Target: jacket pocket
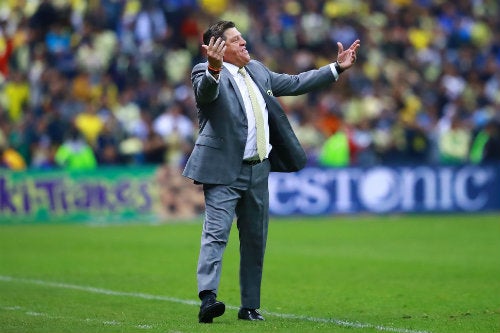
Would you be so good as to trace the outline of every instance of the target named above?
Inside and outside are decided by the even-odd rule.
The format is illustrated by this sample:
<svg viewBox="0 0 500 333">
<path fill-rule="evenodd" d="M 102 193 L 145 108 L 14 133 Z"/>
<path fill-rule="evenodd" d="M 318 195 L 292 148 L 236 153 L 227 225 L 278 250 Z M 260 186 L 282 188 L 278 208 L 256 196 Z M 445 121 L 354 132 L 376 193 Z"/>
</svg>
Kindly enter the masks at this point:
<svg viewBox="0 0 500 333">
<path fill-rule="evenodd" d="M 221 137 L 209 136 L 205 135 L 201 134 L 196 141 L 196 145 L 202 146 L 206 146 L 219 149 L 221 148 L 223 142 L 223 138 Z"/>
</svg>

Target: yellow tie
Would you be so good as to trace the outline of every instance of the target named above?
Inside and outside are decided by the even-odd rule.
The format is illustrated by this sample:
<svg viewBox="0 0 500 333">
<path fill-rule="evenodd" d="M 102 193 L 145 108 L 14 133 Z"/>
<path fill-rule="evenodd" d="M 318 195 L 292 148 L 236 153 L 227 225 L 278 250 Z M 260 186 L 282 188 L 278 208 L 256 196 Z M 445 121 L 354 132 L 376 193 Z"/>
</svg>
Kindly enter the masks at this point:
<svg viewBox="0 0 500 333">
<path fill-rule="evenodd" d="M 256 130 L 257 152 L 261 162 L 265 157 L 267 152 L 266 143 L 264 124 L 264 120 L 263 113 L 257 99 L 250 77 L 246 74 L 246 70 L 242 66 L 238 71 L 244 78 L 248 91 L 251 102 L 252 108 L 254 114 L 256 126 Z"/>
</svg>

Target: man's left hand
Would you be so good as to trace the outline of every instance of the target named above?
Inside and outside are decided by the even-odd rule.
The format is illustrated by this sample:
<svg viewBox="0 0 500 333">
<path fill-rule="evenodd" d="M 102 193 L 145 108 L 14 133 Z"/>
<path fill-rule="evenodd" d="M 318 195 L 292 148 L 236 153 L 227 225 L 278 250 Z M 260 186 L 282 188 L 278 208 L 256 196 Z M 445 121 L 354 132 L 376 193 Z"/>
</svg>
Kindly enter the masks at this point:
<svg viewBox="0 0 500 333">
<path fill-rule="evenodd" d="M 357 51 L 360 45 L 360 40 L 355 40 L 348 49 L 344 50 L 342 43 L 338 42 L 337 41 L 338 48 L 338 52 L 337 61 L 339 65 L 342 70 L 345 70 L 351 67 L 356 61 L 357 55 Z"/>
</svg>

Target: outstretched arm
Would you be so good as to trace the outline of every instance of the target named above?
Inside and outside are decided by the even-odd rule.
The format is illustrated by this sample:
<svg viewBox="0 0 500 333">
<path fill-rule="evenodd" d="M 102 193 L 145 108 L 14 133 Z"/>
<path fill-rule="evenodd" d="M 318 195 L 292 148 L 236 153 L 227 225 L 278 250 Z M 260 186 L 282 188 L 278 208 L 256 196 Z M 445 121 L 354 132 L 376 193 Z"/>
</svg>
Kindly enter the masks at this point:
<svg viewBox="0 0 500 333">
<path fill-rule="evenodd" d="M 297 75 L 293 75 L 281 74 L 270 72 L 272 85 L 272 92 L 276 97 L 279 96 L 300 95 L 335 82 L 338 78 L 338 74 L 353 66 L 356 61 L 357 55 L 357 51 L 360 46 L 360 40 L 355 40 L 348 49 L 344 49 L 342 43 L 338 42 L 338 50 L 337 61 L 331 64 L 316 70 L 312 70 L 301 73 Z"/>
</svg>

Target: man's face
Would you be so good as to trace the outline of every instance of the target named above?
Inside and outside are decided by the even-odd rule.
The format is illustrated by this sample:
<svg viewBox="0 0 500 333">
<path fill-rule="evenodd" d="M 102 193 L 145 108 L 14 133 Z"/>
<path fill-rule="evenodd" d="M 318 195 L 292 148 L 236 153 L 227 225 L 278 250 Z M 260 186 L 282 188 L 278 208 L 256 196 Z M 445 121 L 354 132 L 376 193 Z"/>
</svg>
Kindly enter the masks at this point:
<svg viewBox="0 0 500 333">
<path fill-rule="evenodd" d="M 249 63 L 250 59 L 250 56 L 246 48 L 246 42 L 243 38 L 240 32 L 235 28 L 229 28 L 224 32 L 226 49 L 224 55 L 224 61 L 235 65 L 238 67 L 242 67 Z"/>
</svg>

